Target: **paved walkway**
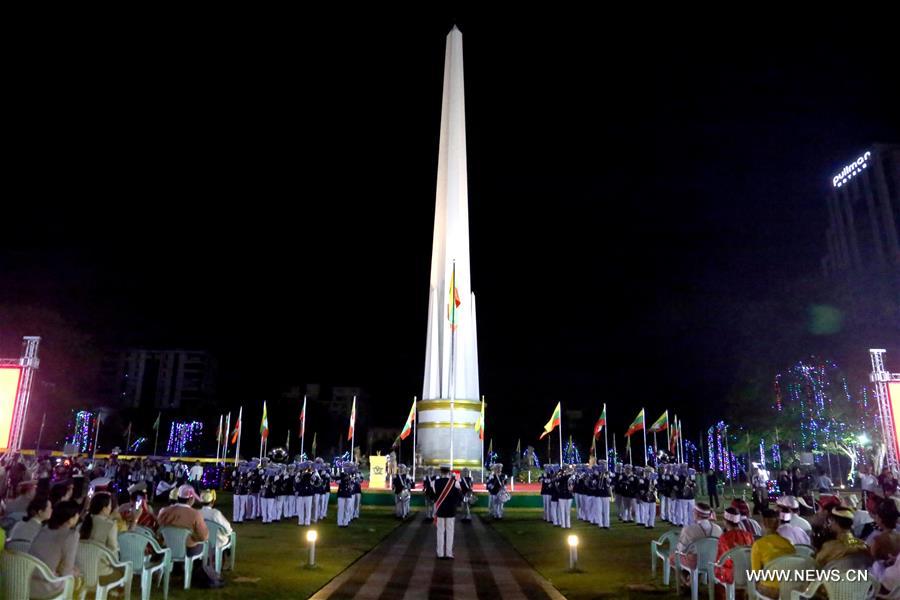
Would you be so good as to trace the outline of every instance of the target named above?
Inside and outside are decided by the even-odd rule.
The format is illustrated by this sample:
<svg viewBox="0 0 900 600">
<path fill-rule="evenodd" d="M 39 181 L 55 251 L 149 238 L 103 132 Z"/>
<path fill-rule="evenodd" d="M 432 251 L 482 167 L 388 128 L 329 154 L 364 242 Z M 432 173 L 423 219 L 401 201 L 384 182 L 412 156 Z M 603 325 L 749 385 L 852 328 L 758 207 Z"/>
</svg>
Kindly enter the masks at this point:
<svg viewBox="0 0 900 600">
<path fill-rule="evenodd" d="M 373 600 L 428 598 L 475 598 L 490 600 L 501 598 L 537 600 L 556 600 L 565 598 L 539 574 L 504 540 L 476 516 L 471 524 L 465 524 L 458 519 L 455 528 L 454 560 L 436 560 L 436 529 L 432 522 L 423 520 L 421 513 L 417 513 L 371 551 L 338 576 L 312 597 L 316 600 L 356 599 Z"/>
</svg>

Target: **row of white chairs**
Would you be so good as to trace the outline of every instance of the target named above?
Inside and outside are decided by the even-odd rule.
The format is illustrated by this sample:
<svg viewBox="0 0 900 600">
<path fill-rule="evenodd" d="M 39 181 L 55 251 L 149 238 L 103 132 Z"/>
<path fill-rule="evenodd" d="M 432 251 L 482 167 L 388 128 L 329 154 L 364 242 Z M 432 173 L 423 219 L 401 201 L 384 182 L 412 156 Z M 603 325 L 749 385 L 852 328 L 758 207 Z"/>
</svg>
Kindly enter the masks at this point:
<svg viewBox="0 0 900 600">
<path fill-rule="evenodd" d="M 141 579 L 141 600 L 149 600 L 154 577 L 162 588 L 164 600 L 168 600 L 170 577 L 175 563 L 182 563 L 184 571 L 184 589 L 190 589 L 194 562 L 206 563 L 209 557 L 209 542 L 201 542 L 202 551 L 192 556 L 187 555 L 186 546 L 189 530 L 175 527 L 162 527 L 160 531 L 165 543 L 165 548 L 158 543 L 152 530 L 136 525 L 130 531 L 119 534 L 119 554 L 118 558 L 102 544 L 87 540 L 80 540 L 76 558 L 76 564 L 84 580 L 84 586 L 77 600 L 84 600 L 88 590 L 93 591 L 95 600 L 105 600 L 112 589 L 123 588 L 125 600 L 130 600 L 133 577 L 139 575 Z M 0 590 L 5 598 L 29 598 L 32 578 L 36 575 L 50 584 L 63 586 L 61 592 L 50 600 L 74 600 L 75 582 L 73 575 L 59 577 L 43 562 L 28 554 L 30 541 L 13 539 L 6 542 L 5 551 L 0 554 Z M 224 545 L 214 545 L 214 569 L 221 575 L 224 551 L 230 550 L 230 569 L 234 569 L 236 554 L 237 536 L 233 530 Z M 99 581 L 99 569 L 101 561 L 124 571 L 121 578 L 101 585 Z M 221 529 L 217 523 L 207 520 L 210 540 L 217 540 Z M 153 563 L 153 557 L 145 552 L 149 545 L 158 561 Z"/>
<path fill-rule="evenodd" d="M 656 561 L 661 560 L 663 564 L 663 584 L 669 587 L 672 567 L 669 557 L 674 554 L 677 565 L 675 577 L 676 591 L 680 593 L 680 571 L 690 575 L 692 600 L 698 600 L 700 583 L 707 585 L 709 600 L 714 600 L 716 584 L 724 587 L 727 600 L 735 600 L 735 590 L 743 588 L 750 600 L 767 600 L 765 596 L 759 594 L 753 582 L 748 580 L 747 573 L 751 567 L 751 548 L 746 546 L 731 549 L 716 560 L 718 541 L 716 537 L 703 538 L 695 542 L 683 553 L 676 550 L 679 534 L 677 529 L 663 534 L 659 539 L 651 541 L 651 574 L 656 577 Z M 831 600 L 856 600 L 874 597 L 879 585 L 870 574 L 867 581 L 854 581 L 845 576 L 838 581 L 820 581 L 809 583 L 801 581 L 779 581 L 780 600 L 800 600 L 814 597 L 820 586 L 825 588 Z M 763 567 L 766 572 L 816 569 L 813 547 L 795 544 L 795 551 L 793 555 L 779 557 Z M 728 560 L 732 561 L 733 582 L 726 583 L 715 576 L 716 567 L 724 566 Z M 845 572 L 851 566 L 840 560 L 825 566 L 824 570 L 837 569 Z M 696 567 L 691 567 L 681 561 L 688 554 L 697 556 Z M 900 586 L 889 594 L 878 598 L 900 599 Z"/>
</svg>

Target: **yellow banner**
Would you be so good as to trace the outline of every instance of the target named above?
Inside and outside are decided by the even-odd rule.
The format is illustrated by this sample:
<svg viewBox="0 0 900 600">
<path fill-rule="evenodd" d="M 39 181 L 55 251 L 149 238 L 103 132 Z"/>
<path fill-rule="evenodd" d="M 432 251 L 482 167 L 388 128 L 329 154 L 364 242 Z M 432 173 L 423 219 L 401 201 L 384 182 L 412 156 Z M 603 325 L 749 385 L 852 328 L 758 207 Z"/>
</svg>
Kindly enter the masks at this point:
<svg viewBox="0 0 900 600">
<path fill-rule="evenodd" d="M 387 477 L 387 456 L 370 456 L 369 459 L 370 472 L 369 489 L 388 489 L 390 486 Z"/>
</svg>

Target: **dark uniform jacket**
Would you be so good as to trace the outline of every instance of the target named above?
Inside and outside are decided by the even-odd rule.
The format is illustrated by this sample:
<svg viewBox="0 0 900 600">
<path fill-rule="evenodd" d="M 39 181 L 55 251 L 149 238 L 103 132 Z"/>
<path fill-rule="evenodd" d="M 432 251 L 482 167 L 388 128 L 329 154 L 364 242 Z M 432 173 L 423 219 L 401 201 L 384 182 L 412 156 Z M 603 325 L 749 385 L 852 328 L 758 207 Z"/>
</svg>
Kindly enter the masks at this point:
<svg viewBox="0 0 900 600">
<path fill-rule="evenodd" d="M 452 487 L 443 501 L 437 508 L 436 512 L 436 516 L 440 518 L 452 518 L 456 516 L 456 511 L 462 500 L 462 492 L 455 486 L 456 482 L 455 478 L 439 477 L 434 480 L 434 487 L 436 499 L 440 498 L 446 486 L 451 485 Z"/>
</svg>

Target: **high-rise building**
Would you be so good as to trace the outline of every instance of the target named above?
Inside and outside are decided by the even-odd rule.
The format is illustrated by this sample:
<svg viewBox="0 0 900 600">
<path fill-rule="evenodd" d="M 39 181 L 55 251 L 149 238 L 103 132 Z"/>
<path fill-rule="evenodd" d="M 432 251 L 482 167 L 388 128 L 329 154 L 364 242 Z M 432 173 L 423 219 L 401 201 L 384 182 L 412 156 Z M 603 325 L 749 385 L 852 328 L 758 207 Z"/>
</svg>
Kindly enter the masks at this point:
<svg viewBox="0 0 900 600">
<path fill-rule="evenodd" d="M 900 235 L 897 230 L 900 219 L 900 144 L 874 144 L 844 165 L 838 166 L 829 182 L 829 191 L 827 199 L 828 225 L 826 232 L 826 253 L 822 260 L 822 270 L 827 277 L 841 276 L 868 270 L 872 268 L 900 267 Z"/>
<path fill-rule="evenodd" d="M 166 409 L 200 407 L 214 399 L 216 391 L 217 361 L 206 351 L 129 349 L 110 355 L 104 363 L 101 375 L 102 379 L 101 393 L 112 406 L 135 409 L 151 407 L 160 410 Z"/>
</svg>

